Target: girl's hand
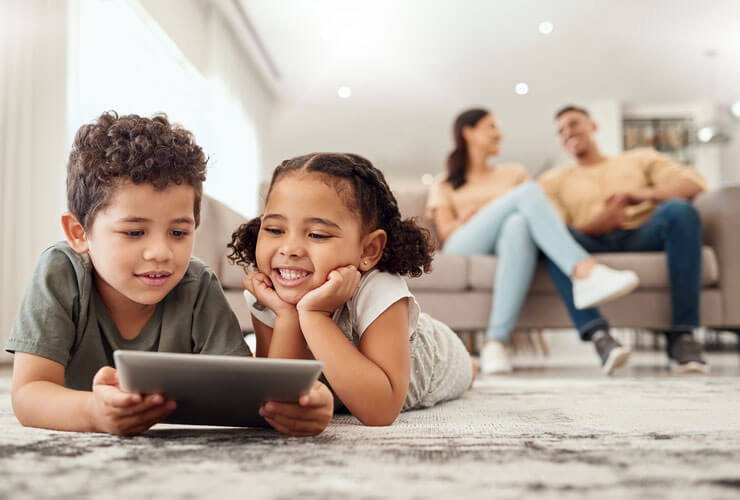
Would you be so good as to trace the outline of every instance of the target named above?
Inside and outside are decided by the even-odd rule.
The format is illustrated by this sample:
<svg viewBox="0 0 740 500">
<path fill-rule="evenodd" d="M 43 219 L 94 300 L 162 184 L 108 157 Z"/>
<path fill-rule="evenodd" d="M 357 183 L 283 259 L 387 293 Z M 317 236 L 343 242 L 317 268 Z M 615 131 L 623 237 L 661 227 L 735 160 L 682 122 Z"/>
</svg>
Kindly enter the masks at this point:
<svg viewBox="0 0 740 500">
<path fill-rule="evenodd" d="M 305 294 L 298 303 L 296 307 L 299 312 L 320 312 L 327 315 L 331 315 L 337 309 L 349 300 L 354 293 L 359 283 L 361 275 L 354 265 L 347 266 L 338 268 L 330 272 L 325 283 L 319 287 Z"/>
<path fill-rule="evenodd" d="M 270 278 L 262 272 L 257 271 L 249 274 L 243 279 L 242 284 L 259 302 L 267 307 L 271 310 L 278 316 L 286 314 L 290 314 L 295 312 L 294 306 L 282 300 L 274 289 Z"/>
</svg>

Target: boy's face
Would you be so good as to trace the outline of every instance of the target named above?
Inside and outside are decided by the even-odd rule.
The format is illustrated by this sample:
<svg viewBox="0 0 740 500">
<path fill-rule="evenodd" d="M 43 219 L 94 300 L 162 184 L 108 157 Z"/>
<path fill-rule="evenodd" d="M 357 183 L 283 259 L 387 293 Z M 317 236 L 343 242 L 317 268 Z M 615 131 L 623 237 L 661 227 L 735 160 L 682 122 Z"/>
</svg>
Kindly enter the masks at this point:
<svg viewBox="0 0 740 500">
<path fill-rule="evenodd" d="M 359 267 L 362 251 L 362 230 L 359 217 L 348 209 L 334 187 L 327 185 L 317 174 L 291 173 L 276 182 L 269 195 L 256 246 L 256 257 L 258 269 L 270 277 L 276 291 L 281 299 L 291 304 L 297 304 L 306 293 L 324 284 L 330 272 L 336 268 L 352 264 Z"/>
<path fill-rule="evenodd" d="M 108 205 L 97 213 L 92 225 L 86 235 L 89 252 L 95 271 L 96 286 L 108 308 L 126 308 L 132 305 L 154 305 L 161 301 L 182 279 L 188 267 L 194 241 L 193 234 L 195 229 L 194 212 L 195 193 L 192 187 L 186 184 L 179 185 L 171 184 L 163 190 L 156 190 L 149 182 L 137 185 L 127 181 L 117 187 Z"/>
</svg>

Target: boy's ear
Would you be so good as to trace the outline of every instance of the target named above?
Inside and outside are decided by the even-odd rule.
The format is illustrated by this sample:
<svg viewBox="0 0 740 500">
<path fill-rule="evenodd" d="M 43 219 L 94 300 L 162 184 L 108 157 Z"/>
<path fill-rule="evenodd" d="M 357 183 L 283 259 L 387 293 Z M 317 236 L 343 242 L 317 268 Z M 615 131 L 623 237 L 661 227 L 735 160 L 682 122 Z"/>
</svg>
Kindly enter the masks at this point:
<svg viewBox="0 0 740 500">
<path fill-rule="evenodd" d="M 62 226 L 67 240 L 71 247 L 78 253 L 83 254 L 89 251 L 89 246 L 86 232 L 81 224 L 72 212 L 67 212 L 62 215 L 61 220 Z"/>
<path fill-rule="evenodd" d="M 363 250 L 359 268 L 362 271 L 367 271 L 373 268 L 382 257 L 387 241 L 387 233 L 382 229 L 378 229 L 365 236 L 362 246 Z"/>
</svg>

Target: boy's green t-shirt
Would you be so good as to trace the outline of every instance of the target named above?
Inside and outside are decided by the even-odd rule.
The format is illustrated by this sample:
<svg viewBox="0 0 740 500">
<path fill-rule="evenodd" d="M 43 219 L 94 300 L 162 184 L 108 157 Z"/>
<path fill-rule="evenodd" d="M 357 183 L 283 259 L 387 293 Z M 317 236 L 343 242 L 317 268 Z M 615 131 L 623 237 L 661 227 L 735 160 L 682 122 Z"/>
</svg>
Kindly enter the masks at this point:
<svg viewBox="0 0 740 500">
<path fill-rule="evenodd" d="M 65 242 L 59 242 L 43 252 L 35 268 L 31 283 L 24 297 L 6 346 L 7 351 L 13 353 L 17 351 L 37 355 L 61 363 L 65 368 L 65 387 L 81 390 L 91 390 L 94 375 L 102 366 L 113 366 L 113 350 L 120 349 L 184 353 L 235 355 L 247 356 L 251 354 L 245 342 L 236 317 L 228 304 L 216 275 L 200 260 L 193 257 L 181 282 L 158 304 L 152 317 L 136 338 L 129 340 L 122 338 L 94 285 L 92 264 L 87 254 L 78 254 Z"/>
</svg>

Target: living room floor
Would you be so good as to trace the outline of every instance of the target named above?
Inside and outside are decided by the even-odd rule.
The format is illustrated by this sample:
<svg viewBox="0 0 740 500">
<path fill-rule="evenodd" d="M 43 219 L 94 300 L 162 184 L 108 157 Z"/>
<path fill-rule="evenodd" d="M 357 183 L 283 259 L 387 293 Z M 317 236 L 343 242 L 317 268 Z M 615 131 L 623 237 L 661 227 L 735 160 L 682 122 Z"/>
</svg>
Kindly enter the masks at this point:
<svg viewBox="0 0 740 500">
<path fill-rule="evenodd" d="M 629 367 L 611 379 L 600 376 L 593 354 L 583 349 L 577 359 L 553 359 L 521 369 L 508 376 L 481 377 L 463 398 L 426 410 L 403 413 L 390 428 L 364 428 L 350 415 L 337 415 L 324 433 L 312 439 L 287 438 L 269 430 L 191 427 L 159 425 L 140 437 L 122 438 L 99 434 L 78 434 L 23 428 L 15 421 L 9 401 L 10 369 L 0 368 L 0 498 L 220 498 L 226 495 L 287 499 L 520 497 L 557 498 L 737 498 L 740 488 L 740 357 L 737 353 L 710 354 L 711 376 L 673 376 L 665 369 L 661 353 L 636 353 Z"/>
</svg>

